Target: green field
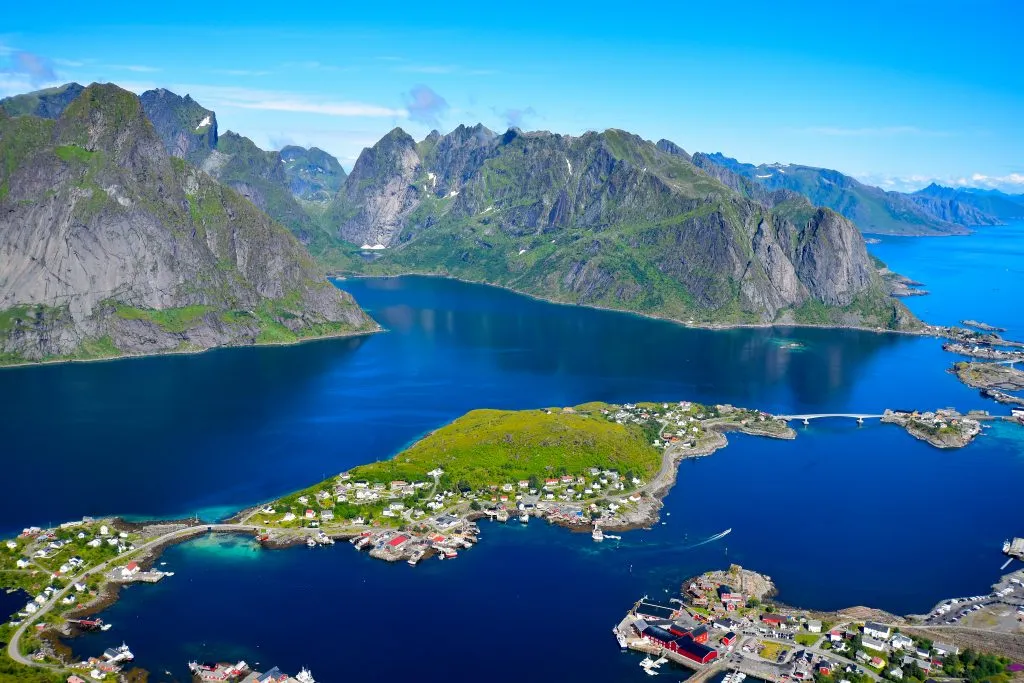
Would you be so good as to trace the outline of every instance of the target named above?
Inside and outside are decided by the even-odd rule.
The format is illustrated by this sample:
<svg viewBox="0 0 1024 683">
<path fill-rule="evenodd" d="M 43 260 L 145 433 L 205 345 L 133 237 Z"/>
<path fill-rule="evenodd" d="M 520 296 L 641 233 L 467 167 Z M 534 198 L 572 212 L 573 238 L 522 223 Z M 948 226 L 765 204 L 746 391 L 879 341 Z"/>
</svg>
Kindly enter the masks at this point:
<svg viewBox="0 0 1024 683">
<path fill-rule="evenodd" d="M 601 413 L 566 412 L 556 409 L 515 411 L 493 410 L 474 410 L 432 433 L 392 459 L 354 468 L 351 472 L 352 478 L 378 482 L 428 480 L 427 472 L 439 466 L 445 471 L 444 479 L 456 485 L 479 490 L 492 485 L 565 475 L 582 475 L 591 467 L 614 470 L 648 479 L 656 472 L 660 463 L 660 452 L 650 445 L 642 429 L 635 425 L 622 425 L 609 421 Z M 599 404 L 588 404 L 585 408 L 599 410 Z"/>
</svg>

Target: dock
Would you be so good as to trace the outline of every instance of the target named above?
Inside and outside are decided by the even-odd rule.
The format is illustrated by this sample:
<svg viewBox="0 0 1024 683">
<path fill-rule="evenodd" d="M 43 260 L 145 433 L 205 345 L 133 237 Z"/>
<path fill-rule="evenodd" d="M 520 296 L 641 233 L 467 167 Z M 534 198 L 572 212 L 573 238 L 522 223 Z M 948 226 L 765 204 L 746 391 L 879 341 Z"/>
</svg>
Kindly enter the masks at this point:
<svg viewBox="0 0 1024 683">
<path fill-rule="evenodd" d="M 1024 560 L 1024 538 L 1016 537 L 1011 540 L 1005 541 L 1003 545 L 1003 552 L 1011 558 Z"/>
</svg>

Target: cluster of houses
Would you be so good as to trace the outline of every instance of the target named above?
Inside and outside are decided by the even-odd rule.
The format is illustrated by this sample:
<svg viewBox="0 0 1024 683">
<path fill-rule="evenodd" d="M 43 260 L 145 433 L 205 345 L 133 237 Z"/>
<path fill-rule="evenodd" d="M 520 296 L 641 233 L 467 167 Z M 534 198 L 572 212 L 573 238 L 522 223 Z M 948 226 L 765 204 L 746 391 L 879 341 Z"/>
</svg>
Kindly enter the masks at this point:
<svg viewBox="0 0 1024 683">
<path fill-rule="evenodd" d="M 926 675 L 941 667 L 944 659 L 949 655 L 958 654 L 959 650 L 956 646 L 937 641 L 933 642 L 930 650 L 922 648 L 912 637 L 896 632 L 889 626 L 870 621 L 864 624 L 860 642 L 862 649 L 856 653 L 856 660 L 878 668 L 885 664 L 883 657 L 887 658 L 891 667 L 888 671 L 889 676 L 896 679 L 902 679 L 904 674 L 903 668 L 916 664 Z M 834 650 L 839 651 L 838 646 L 842 645 L 846 634 L 831 632 L 829 636 Z"/>
<path fill-rule="evenodd" d="M 281 671 L 278 667 L 274 667 L 265 672 L 253 671 L 244 660 L 234 664 L 201 664 L 194 662 L 189 662 L 189 668 L 196 680 L 203 682 L 262 683 L 316 683 L 309 670 L 303 669 L 293 677 Z"/>
</svg>

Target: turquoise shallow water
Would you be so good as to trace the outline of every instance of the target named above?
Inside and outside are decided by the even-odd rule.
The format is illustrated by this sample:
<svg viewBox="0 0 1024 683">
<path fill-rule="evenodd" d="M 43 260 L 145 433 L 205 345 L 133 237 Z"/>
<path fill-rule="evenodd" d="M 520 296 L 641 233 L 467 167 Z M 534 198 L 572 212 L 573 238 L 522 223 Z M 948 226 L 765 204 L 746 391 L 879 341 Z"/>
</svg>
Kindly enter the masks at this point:
<svg viewBox="0 0 1024 683">
<path fill-rule="evenodd" d="M 793 443 L 731 436 L 731 446 L 711 457 L 684 463 L 660 525 L 650 532 L 630 532 L 618 546 L 541 525 L 484 526 L 484 543 L 449 563 L 387 566 L 342 547 L 264 553 L 244 539 L 203 539 L 168 550 L 164 559 L 176 576 L 156 586 L 131 587 L 104 615 L 116 628 L 74 643 L 84 655 L 127 638 L 143 666 L 181 678 L 188 659 L 243 657 L 296 670 L 306 664 L 324 681 L 356 677 L 477 680 L 483 670 L 492 679 L 620 680 L 642 676 L 633 659 L 618 652 L 609 628 L 634 599 L 645 593 L 666 596 L 688 575 L 735 561 L 773 575 L 786 602 L 824 608 L 868 603 L 903 613 L 925 609 L 943 596 L 981 592 L 998 574 L 1002 538 L 1022 531 L 1019 491 L 1024 484 L 1024 450 L 1020 431 L 998 426 L 965 450 L 949 453 L 934 450 L 890 426 L 827 420 L 804 429 Z M 785 329 L 697 330 L 623 314 L 548 304 L 490 288 L 427 277 L 340 282 L 390 330 L 384 334 L 283 348 L 233 349 L 192 356 L 0 371 L 0 395 L 20 397 L 6 405 L 0 433 L 5 448 L 0 517 L 4 529 L 110 512 L 147 516 L 215 515 L 271 497 L 360 462 L 389 456 L 417 437 L 473 407 L 530 407 L 608 401 L 692 399 L 754 406 L 778 412 L 876 412 L 884 408 L 983 407 L 1002 412 L 944 372 L 951 361 L 937 340 L 845 330 Z M 1020 310 L 984 274 L 1017 269 L 1024 232 L 1019 226 L 964 238 L 887 240 L 872 249 L 899 271 L 925 282 L 935 295 L 909 301 L 914 310 L 939 323 L 972 317 L 1022 330 Z M 391 665 L 397 628 L 407 633 L 400 652 L 415 668 Z M 30 486 L 45 471 L 65 474 L 48 480 L 45 506 Z M 571 631 L 576 650 L 548 634 L 551 623 Z M 450 649 L 458 652 L 458 666 L 429 664 Z M 719 541 L 695 545 L 731 526 L 734 532 Z"/>
</svg>

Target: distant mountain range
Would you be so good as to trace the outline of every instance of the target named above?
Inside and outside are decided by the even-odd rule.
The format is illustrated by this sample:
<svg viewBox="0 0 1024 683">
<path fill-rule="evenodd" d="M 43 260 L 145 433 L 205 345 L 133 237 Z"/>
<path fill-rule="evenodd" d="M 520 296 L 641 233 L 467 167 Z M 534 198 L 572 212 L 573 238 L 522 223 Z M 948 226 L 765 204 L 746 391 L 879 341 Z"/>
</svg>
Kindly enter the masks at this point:
<svg viewBox="0 0 1024 683">
<path fill-rule="evenodd" d="M 182 157 L 200 160 L 203 150 L 218 142 L 214 120 L 186 121 L 189 135 L 158 133 L 138 97 L 114 85 L 94 85 L 84 88 L 74 85 L 2 102 L 0 115 L 0 363 L 196 350 L 220 345 L 293 341 L 302 338 L 376 329 L 350 297 L 326 281 L 320 269 L 291 234 L 239 194 L 182 159 L 170 156 L 168 146 Z"/>
<path fill-rule="evenodd" d="M 1006 219 L 967 197 L 956 194 L 949 195 L 893 192 L 864 184 L 837 171 L 793 164 L 751 165 L 717 154 L 694 154 L 693 163 L 742 193 L 756 197 L 758 191 L 788 190 L 806 196 L 814 205 L 832 208 L 853 221 L 865 234 L 934 235 L 967 234 L 969 227 L 1001 224 Z M 733 174 L 744 181 L 724 179 L 724 174 Z"/>
<path fill-rule="evenodd" d="M 320 149 L 289 146 L 279 152 L 262 150 L 247 138 L 232 132 L 220 133 L 216 113 L 190 98 L 161 89 L 145 92 L 137 101 L 154 137 L 185 178 L 210 178 L 246 199 L 257 217 L 265 214 L 293 232 L 323 268 L 338 272 L 373 273 L 432 272 L 497 284 L 554 300 L 612 307 L 705 324 L 790 322 L 908 329 L 919 324 L 891 294 L 881 268 L 867 255 L 860 233 L 948 235 L 1024 217 L 1024 198 L 984 191 L 930 187 L 912 194 L 882 191 L 832 170 L 793 165 L 750 165 L 716 154 L 690 154 L 672 141 L 649 142 L 619 129 L 574 136 L 512 129 L 501 135 L 481 126 L 460 126 L 445 136 L 435 131 L 419 142 L 397 128 L 362 153 L 348 175 L 334 157 Z M 60 121 L 88 89 L 70 84 L 0 101 L 6 127 L 23 120 Z"/>
</svg>

